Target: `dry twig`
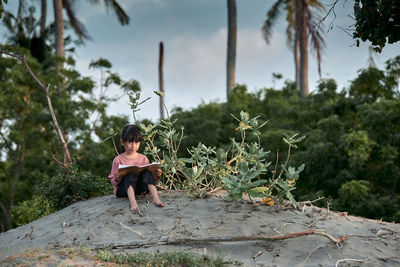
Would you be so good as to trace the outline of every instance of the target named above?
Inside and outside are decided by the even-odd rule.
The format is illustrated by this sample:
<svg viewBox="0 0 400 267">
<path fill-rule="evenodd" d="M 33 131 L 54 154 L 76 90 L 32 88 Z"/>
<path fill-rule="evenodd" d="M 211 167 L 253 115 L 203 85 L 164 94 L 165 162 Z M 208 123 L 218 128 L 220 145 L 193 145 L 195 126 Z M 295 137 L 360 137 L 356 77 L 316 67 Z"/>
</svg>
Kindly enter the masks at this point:
<svg viewBox="0 0 400 267">
<path fill-rule="evenodd" d="M 220 226 L 225 223 L 225 219 L 222 219 L 220 223 L 218 225 L 209 227 L 209 229 L 214 229 Z"/>
<path fill-rule="evenodd" d="M 351 261 L 362 262 L 362 263 L 366 261 L 367 260 L 369 259 L 367 258 L 366 258 L 362 260 L 358 259 L 353 259 L 349 258 L 347 259 L 341 259 L 337 261 L 335 267 L 337 267 L 340 265 L 338 264 L 342 262 Z"/>
<path fill-rule="evenodd" d="M 175 224 L 165 235 L 166 236 L 170 234 L 174 229 L 176 229 L 180 222 L 182 218 L 181 217 L 177 217 Z"/>
<path fill-rule="evenodd" d="M 346 236 L 340 237 L 336 239 L 327 233 L 320 230 L 315 229 L 306 231 L 292 233 L 280 236 L 264 236 L 260 235 L 242 236 L 234 237 L 236 236 L 218 237 L 196 238 L 180 238 L 170 239 L 168 238 L 153 242 L 137 242 L 122 244 L 114 243 L 107 246 L 112 249 L 131 249 L 143 247 L 147 247 L 163 245 L 171 245 L 194 244 L 214 243 L 219 242 L 229 242 L 252 241 L 266 241 L 281 240 L 311 235 L 319 235 L 323 236 L 327 238 L 333 242 L 338 245 L 345 241 L 348 237 Z M 105 247 L 102 246 L 98 246 L 97 249 L 101 249 Z"/>
<path fill-rule="evenodd" d="M 310 251 L 307 256 L 303 263 L 304 266 L 309 259 L 312 254 L 319 249 L 329 245 L 330 244 L 324 244 L 319 246 L 318 246 Z"/>
</svg>

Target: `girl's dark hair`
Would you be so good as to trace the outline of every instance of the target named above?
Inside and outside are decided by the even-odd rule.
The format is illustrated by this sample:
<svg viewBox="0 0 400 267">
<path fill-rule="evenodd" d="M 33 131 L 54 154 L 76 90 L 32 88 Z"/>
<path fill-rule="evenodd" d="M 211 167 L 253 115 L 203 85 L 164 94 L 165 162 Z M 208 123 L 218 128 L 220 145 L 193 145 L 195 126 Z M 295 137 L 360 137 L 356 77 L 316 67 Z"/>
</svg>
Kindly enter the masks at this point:
<svg viewBox="0 0 400 267">
<path fill-rule="evenodd" d="M 140 132 L 139 128 L 135 125 L 128 125 L 124 127 L 121 134 L 121 138 L 124 143 L 127 142 L 141 142 L 142 138 L 141 132 Z M 122 145 L 122 149 L 124 153 L 124 149 Z"/>
</svg>

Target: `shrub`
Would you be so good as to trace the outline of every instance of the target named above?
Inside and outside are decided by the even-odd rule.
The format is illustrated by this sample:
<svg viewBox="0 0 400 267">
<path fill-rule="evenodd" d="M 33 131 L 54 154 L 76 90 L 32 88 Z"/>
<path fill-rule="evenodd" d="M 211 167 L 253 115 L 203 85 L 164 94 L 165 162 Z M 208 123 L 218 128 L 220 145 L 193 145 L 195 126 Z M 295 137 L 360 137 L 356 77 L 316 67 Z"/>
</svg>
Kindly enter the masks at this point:
<svg viewBox="0 0 400 267">
<path fill-rule="evenodd" d="M 14 207 L 13 212 L 12 210 L 12 215 L 17 226 L 23 225 L 40 218 L 48 215 L 54 212 L 53 203 L 42 196 L 38 196 L 36 195 L 30 200 L 23 201 L 19 206 Z"/>
<path fill-rule="evenodd" d="M 111 186 L 107 178 L 94 175 L 88 171 L 81 171 L 73 164 L 65 169 L 61 169 L 54 177 L 45 177 L 41 183 L 35 187 L 35 195 L 41 195 L 48 201 L 54 204 L 54 209 L 57 210 L 61 209 L 79 200 L 84 200 L 91 197 L 109 194 L 112 190 Z"/>
</svg>

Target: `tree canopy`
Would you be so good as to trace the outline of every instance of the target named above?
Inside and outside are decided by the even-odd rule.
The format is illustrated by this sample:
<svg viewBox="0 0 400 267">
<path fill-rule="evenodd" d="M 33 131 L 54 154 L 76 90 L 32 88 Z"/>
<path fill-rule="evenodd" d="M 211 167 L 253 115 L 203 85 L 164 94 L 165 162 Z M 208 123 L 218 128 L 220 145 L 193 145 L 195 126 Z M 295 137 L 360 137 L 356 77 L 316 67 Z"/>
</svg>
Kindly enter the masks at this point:
<svg viewBox="0 0 400 267">
<path fill-rule="evenodd" d="M 353 36 L 357 41 L 357 47 L 361 39 L 363 41 L 370 41 L 376 51 L 381 52 L 387 43 L 390 44 L 394 43 L 400 40 L 400 6 L 398 0 L 355 0 L 354 7 L 355 25 L 355 29 Z"/>
</svg>

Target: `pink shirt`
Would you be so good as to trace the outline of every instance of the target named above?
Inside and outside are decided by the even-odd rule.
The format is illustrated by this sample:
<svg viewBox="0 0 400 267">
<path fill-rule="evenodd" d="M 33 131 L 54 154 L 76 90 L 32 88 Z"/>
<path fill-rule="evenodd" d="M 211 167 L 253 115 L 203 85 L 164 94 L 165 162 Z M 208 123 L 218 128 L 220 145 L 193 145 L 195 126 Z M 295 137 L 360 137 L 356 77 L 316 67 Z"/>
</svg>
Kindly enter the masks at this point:
<svg viewBox="0 0 400 267">
<path fill-rule="evenodd" d="M 124 154 L 121 154 L 115 157 L 112 164 L 112 168 L 110 173 L 108 177 L 111 181 L 111 183 L 114 187 L 114 195 L 116 195 L 117 188 L 118 186 L 118 182 L 114 179 L 114 175 L 118 170 L 119 164 L 126 165 L 136 165 L 141 166 L 146 164 L 150 164 L 148 158 L 144 155 L 139 153 L 138 157 L 131 159 L 127 158 Z"/>
</svg>

